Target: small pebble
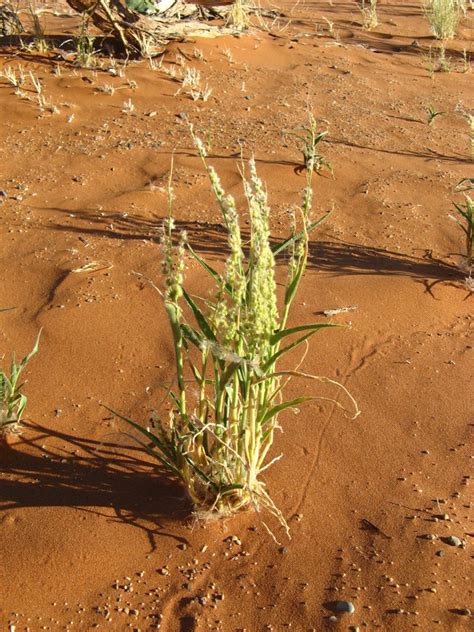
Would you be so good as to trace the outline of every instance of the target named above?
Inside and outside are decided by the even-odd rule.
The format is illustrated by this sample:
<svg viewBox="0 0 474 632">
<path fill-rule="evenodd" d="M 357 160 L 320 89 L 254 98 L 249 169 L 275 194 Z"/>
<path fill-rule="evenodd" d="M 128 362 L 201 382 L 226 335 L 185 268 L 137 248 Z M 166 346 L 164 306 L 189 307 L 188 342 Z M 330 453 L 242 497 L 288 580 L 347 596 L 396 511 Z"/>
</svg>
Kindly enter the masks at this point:
<svg viewBox="0 0 474 632">
<path fill-rule="evenodd" d="M 339 612 L 352 614 L 355 610 L 353 603 L 349 601 L 344 601 L 340 600 L 342 601 L 337 601 L 331 602 L 327 605 L 328 609 L 329 609 L 335 612 Z"/>
<path fill-rule="evenodd" d="M 447 544 L 451 546 L 459 547 L 462 546 L 462 541 L 456 536 L 452 535 L 442 539 Z"/>
</svg>

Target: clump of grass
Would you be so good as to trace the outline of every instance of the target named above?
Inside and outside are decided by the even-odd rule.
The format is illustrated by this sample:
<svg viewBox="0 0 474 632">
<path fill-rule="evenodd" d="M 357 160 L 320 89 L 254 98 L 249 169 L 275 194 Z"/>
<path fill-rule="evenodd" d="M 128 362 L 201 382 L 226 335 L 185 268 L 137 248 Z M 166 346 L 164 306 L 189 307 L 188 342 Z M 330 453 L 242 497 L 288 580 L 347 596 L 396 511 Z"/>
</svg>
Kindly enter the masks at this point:
<svg viewBox="0 0 474 632">
<path fill-rule="evenodd" d="M 437 39 L 450 39 L 454 38 L 459 23 L 466 10 L 466 5 L 465 0 L 426 0 L 425 5 L 425 13 L 429 22 L 432 32 Z"/>
<path fill-rule="evenodd" d="M 331 164 L 327 159 L 323 157 L 319 150 L 319 145 L 328 136 L 328 131 L 319 131 L 317 121 L 313 114 L 309 112 L 308 117 L 308 124 L 287 134 L 296 138 L 303 156 L 303 165 L 308 170 L 310 169 L 320 174 L 324 167 L 333 175 L 333 169 Z"/>
<path fill-rule="evenodd" d="M 249 27 L 250 22 L 249 5 L 248 0 L 235 0 L 232 4 L 228 18 L 228 23 L 234 26 L 239 29 L 243 30 Z"/>
<path fill-rule="evenodd" d="M 26 79 L 22 66 L 18 66 L 17 70 L 10 66 L 5 66 L 0 73 L 0 76 L 5 78 L 9 84 L 15 88 L 17 92 L 21 91 Z M 18 69 L 18 74 L 16 73 Z"/>
<path fill-rule="evenodd" d="M 28 354 L 17 364 L 14 353 L 13 355 L 8 375 L 0 365 L 0 434 L 11 433 L 18 433 L 27 402 L 27 398 L 22 392 L 22 388 L 25 384 L 20 382 L 20 377 L 24 369 L 32 357 L 37 353 L 39 345 L 40 331 L 32 351 Z"/>
<path fill-rule="evenodd" d="M 213 90 L 209 87 L 207 83 L 203 87 L 197 90 L 191 90 L 190 93 L 191 98 L 195 101 L 201 100 L 205 102 L 207 102 L 209 99 L 211 95 Z"/>
<path fill-rule="evenodd" d="M 362 0 L 360 9 L 362 18 L 362 24 L 364 29 L 368 30 L 372 30 L 378 26 L 377 5 L 377 0 Z"/>
<path fill-rule="evenodd" d="M 465 194 L 465 203 L 461 204 L 453 203 L 459 216 L 450 215 L 449 217 L 457 223 L 465 234 L 465 266 L 470 276 L 471 275 L 473 264 L 474 225 L 474 200 L 469 196 Z"/>
<path fill-rule="evenodd" d="M 94 68 L 97 64 L 97 53 L 95 47 L 95 42 L 96 38 L 89 33 L 89 15 L 85 12 L 82 16 L 81 28 L 78 36 L 74 40 L 76 51 L 76 59 L 79 66 L 86 68 Z"/>
<path fill-rule="evenodd" d="M 264 185 L 258 176 L 254 160 L 248 161 L 249 177 L 243 181 L 250 220 L 250 239 L 244 244 L 235 199 L 225 192 L 216 172 L 208 163 L 205 145 L 195 137 L 195 142 L 205 167 L 227 231 L 229 252 L 223 274 L 216 271 L 188 245 L 185 233 L 181 233 L 177 245 L 173 245 L 172 189 L 169 187 L 169 212 L 162 231 L 163 269 L 166 289 L 163 294 L 172 333 L 175 356 L 176 386 L 168 391 L 172 407 L 168 418 L 155 417 L 147 429 L 130 419 L 120 416 L 142 434 L 146 451 L 182 480 L 200 517 L 226 516 L 247 507 L 266 508 L 287 528 L 285 519 L 270 497 L 261 476 L 280 456 L 268 459 L 280 413 L 317 397 L 299 396 L 289 400 L 284 397 L 285 386 L 293 376 L 336 384 L 331 380 L 294 371 L 283 371 L 277 366 L 283 355 L 308 341 L 321 328 L 335 326 L 331 323 L 315 323 L 288 327 L 290 311 L 307 264 L 309 233 L 327 217 L 311 221 L 312 178 L 315 155 L 308 156 L 307 183 L 301 206 L 293 217 L 291 233 L 283 243 L 272 246 L 270 236 L 270 210 Z M 185 257 L 187 252 L 198 262 L 215 286 L 215 290 L 206 300 L 193 296 L 184 288 Z M 283 298 L 279 306 L 275 274 L 275 261 L 278 253 L 288 253 L 287 280 Z"/>
<path fill-rule="evenodd" d="M 198 90 L 200 87 L 201 77 L 201 73 L 197 68 L 189 67 L 185 67 L 182 80 L 182 88 L 188 87 L 194 90 Z"/>
</svg>

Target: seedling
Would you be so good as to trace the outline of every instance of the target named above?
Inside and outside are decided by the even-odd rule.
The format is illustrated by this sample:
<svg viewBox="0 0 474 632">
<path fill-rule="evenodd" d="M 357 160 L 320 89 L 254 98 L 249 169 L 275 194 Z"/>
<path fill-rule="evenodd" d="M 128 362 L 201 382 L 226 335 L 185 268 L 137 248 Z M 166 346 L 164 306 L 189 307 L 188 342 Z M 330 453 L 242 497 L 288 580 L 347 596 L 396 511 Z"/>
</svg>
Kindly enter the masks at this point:
<svg viewBox="0 0 474 632">
<path fill-rule="evenodd" d="M 75 39 L 76 57 L 79 66 L 87 68 L 95 67 L 97 62 L 97 53 L 95 49 L 95 36 L 90 35 L 88 27 L 89 25 L 89 17 L 87 13 L 84 13 L 83 16 L 80 33 Z"/>
<path fill-rule="evenodd" d="M 185 66 L 182 81 L 182 87 L 189 87 L 195 90 L 199 89 L 200 86 L 201 76 L 199 69 L 186 67 Z"/>
<path fill-rule="evenodd" d="M 122 110 L 123 113 L 128 114 L 132 113 L 135 109 L 135 107 L 130 97 L 128 100 L 123 103 Z"/>
<path fill-rule="evenodd" d="M 181 233 L 177 245 L 173 247 L 174 223 L 172 215 L 173 193 L 169 186 L 169 212 L 162 231 L 163 270 L 166 288 L 162 294 L 171 327 L 175 356 L 176 383 L 169 390 L 171 410 L 167 419 L 155 416 L 147 429 L 132 420 L 119 415 L 142 435 L 144 447 L 158 462 L 182 480 L 200 518 L 226 516 L 246 507 L 267 508 L 288 531 L 284 517 L 271 498 L 260 475 L 281 457 L 268 458 L 281 412 L 318 398 L 307 394 L 285 400 L 284 388 L 290 378 L 297 377 L 335 383 L 328 379 L 278 368 L 279 360 L 288 352 L 307 342 L 317 332 L 333 323 L 316 323 L 288 327 L 290 311 L 307 264 L 309 233 L 327 217 L 311 220 L 313 163 L 316 157 L 308 156 L 307 184 L 300 209 L 293 218 L 291 235 L 282 243 L 272 246 L 270 238 L 270 210 L 264 185 L 258 176 L 254 159 L 249 162 L 249 177 L 243 181 L 250 221 L 250 235 L 244 246 L 235 199 L 225 192 L 215 171 L 208 163 L 205 145 L 196 137 L 195 142 L 207 173 L 227 231 L 229 251 L 224 272 L 220 273 L 203 260 L 188 244 L 185 233 Z M 193 257 L 214 284 L 215 290 L 204 299 L 191 295 L 183 284 L 187 256 Z M 275 263 L 277 255 L 286 251 L 289 261 L 286 287 L 281 302 L 277 298 Z"/>
<path fill-rule="evenodd" d="M 19 383 L 21 374 L 32 357 L 37 353 L 41 331 L 37 338 L 34 346 L 31 352 L 27 355 L 17 364 L 14 353 L 13 355 L 8 375 L 0 365 L 0 434 L 11 433 L 18 433 L 27 402 L 26 396 L 22 393 L 23 383 Z"/>
<path fill-rule="evenodd" d="M 438 111 L 431 105 L 429 105 L 427 109 L 427 124 L 431 126 L 434 122 L 435 119 L 439 116 L 446 114 L 447 113 L 442 111 Z"/>
<path fill-rule="evenodd" d="M 207 83 L 202 89 L 196 90 L 191 90 L 190 93 L 191 98 L 195 101 L 200 100 L 207 102 L 212 93 L 212 88 L 210 88 Z"/>
<path fill-rule="evenodd" d="M 318 127 L 317 122 L 312 113 L 309 113 L 308 119 L 308 125 L 300 128 L 288 134 L 298 140 L 303 156 L 303 164 L 306 169 L 310 169 L 320 174 L 323 168 L 328 169 L 333 176 L 332 164 L 319 153 L 319 145 L 328 135 L 328 131 L 318 131 Z"/>
<path fill-rule="evenodd" d="M 7 80 L 10 85 L 14 87 L 17 91 L 21 89 L 25 82 L 25 77 L 24 72 L 22 66 L 18 66 L 18 72 L 10 66 L 5 66 L 0 74 L 2 76 Z"/>
<path fill-rule="evenodd" d="M 193 54 L 194 58 L 200 61 L 206 62 L 207 61 L 202 50 L 196 47 L 193 50 Z"/>
</svg>

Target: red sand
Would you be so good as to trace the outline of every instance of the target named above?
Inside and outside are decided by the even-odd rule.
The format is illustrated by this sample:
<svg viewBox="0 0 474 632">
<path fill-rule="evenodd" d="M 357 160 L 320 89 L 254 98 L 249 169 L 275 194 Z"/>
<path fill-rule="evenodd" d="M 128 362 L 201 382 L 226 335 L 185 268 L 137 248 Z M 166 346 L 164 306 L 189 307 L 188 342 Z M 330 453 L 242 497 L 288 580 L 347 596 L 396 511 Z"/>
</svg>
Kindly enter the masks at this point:
<svg viewBox="0 0 474 632">
<path fill-rule="evenodd" d="M 0 314 L 0 351 L 27 353 L 42 326 L 41 352 L 29 364 L 27 423 L 19 441 L 1 447 L 1 629 L 31 630 L 142 630 L 189 631 L 383 630 L 388 632 L 468 630 L 470 621 L 458 611 L 474 606 L 470 570 L 472 523 L 469 513 L 472 347 L 470 336 L 472 300 L 457 266 L 463 243 L 460 229 L 448 219 L 457 182 L 473 175 L 467 123 L 455 106 L 472 101 L 472 74 L 460 72 L 459 51 L 472 45 L 472 14 L 447 50 L 455 69 L 430 75 L 424 57 L 435 43 L 418 2 L 379 2 L 380 25 L 372 32 L 362 30 L 356 2 L 313 2 L 283 7 L 290 20 L 277 21 L 269 33 L 258 29 L 244 36 L 169 45 L 163 67 L 170 67 L 179 51 L 214 90 L 208 102 L 192 101 L 169 76 L 143 63 L 130 63 L 123 78 L 59 63 L 60 77 L 49 57 L 0 48 L 0 64 L 32 70 L 43 80 L 45 96 L 60 112 L 41 114 L 33 103 L 19 98 L 3 78 L 0 82 L 0 186 L 9 196 L 0 204 L 1 306 L 17 309 Z M 172 351 L 166 316 L 159 296 L 135 271 L 160 283 L 158 228 L 166 212 L 166 185 L 173 151 L 177 225 L 188 230 L 190 242 L 201 255 L 220 262 L 226 251 L 222 223 L 188 133 L 183 111 L 212 149 L 212 161 L 231 193 L 243 200 L 237 161 L 241 146 L 246 157 L 254 153 L 272 203 L 275 235 L 285 235 L 286 207 L 299 200 L 305 177 L 295 169 L 302 158 L 291 139 L 281 134 L 304 123 L 307 102 L 329 135 L 321 150 L 333 165 L 335 177 L 315 177 L 315 215 L 334 207 L 332 218 L 313 236 L 309 266 L 292 319 L 297 324 L 325 318 L 321 310 L 354 305 L 358 310 L 333 317 L 353 327 L 319 332 L 301 368 L 342 381 L 356 398 L 363 414 L 351 421 L 331 405 L 311 405 L 283 415 L 273 451 L 285 457 L 267 472 L 268 489 L 290 523 L 292 538 L 282 553 L 254 513 L 204 525 L 193 523 L 181 485 L 165 477 L 124 432 L 129 430 L 100 406 L 101 401 L 141 421 L 163 401 L 160 385 L 173 379 Z M 356 610 L 333 623 L 324 603 L 337 599 L 352 600 Z M 186 275 L 188 287 L 197 294 L 208 292 L 207 281 L 190 259 Z M 78 18 L 48 16 L 48 26 L 54 33 L 72 33 Z M 92 274 L 70 272 L 94 260 L 105 266 Z M 428 126 L 425 118 L 430 105 L 446 113 Z M 457 535 L 466 545 L 453 548 L 439 538 Z M 117 88 L 113 96 L 96 91 L 104 83 Z M 121 105 L 130 98 L 136 109 L 127 116 Z M 333 21 L 338 41 L 330 36 L 325 18 Z M 192 57 L 198 46 L 206 61 Z M 242 545 L 225 540 L 235 534 Z"/>
</svg>

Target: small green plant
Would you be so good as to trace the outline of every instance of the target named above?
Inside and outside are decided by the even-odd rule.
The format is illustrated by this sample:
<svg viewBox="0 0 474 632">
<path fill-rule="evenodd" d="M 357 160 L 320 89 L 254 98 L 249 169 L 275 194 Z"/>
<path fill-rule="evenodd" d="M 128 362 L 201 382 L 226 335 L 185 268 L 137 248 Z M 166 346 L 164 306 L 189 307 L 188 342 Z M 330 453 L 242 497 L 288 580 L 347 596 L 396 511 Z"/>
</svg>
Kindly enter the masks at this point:
<svg viewBox="0 0 474 632">
<path fill-rule="evenodd" d="M 427 109 L 427 124 L 431 126 L 434 122 L 437 117 L 445 114 L 447 113 L 442 111 L 438 111 L 431 105 L 429 105 Z"/>
<path fill-rule="evenodd" d="M 362 24 L 364 29 L 368 30 L 372 30 L 378 26 L 377 5 L 377 0 L 362 0 L 360 9 L 362 18 Z"/>
<path fill-rule="evenodd" d="M 425 13 L 429 22 L 432 32 L 437 39 L 450 39 L 454 38 L 459 23 L 466 10 L 466 4 L 465 0 L 426 0 L 425 5 Z"/>
<path fill-rule="evenodd" d="M 163 294 L 172 333 L 175 354 L 176 386 L 168 391 L 172 407 L 167 420 L 155 416 L 148 428 L 119 415 L 142 434 L 146 451 L 182 480 L 200 518 L 228 515 L 246 507 L 266 508 L 287 528 L 284 517 L 272 500 L 260 475 L 281 457 L 268 458 L 278 424 L 279 413 L 313 399 L 325 399 L 307 395 L 285 400 L 284 389 L 290 378 L 299 377 L 337 384 L 331 380 L 277 367 L 280 360 L 288 352 L 307 342 L 317 331 L 334 323 L 317 323 L 288 326 L 290 310 L 306 267 L 310 232 L 327 217 L 311 221 L 313 163 L 317 157 L 308 155 L 307 183 L 301 208 L 293 215 L 291 235 L 284 242 L 272 246 L 270 238 L 270 211 L 264 186 L 257 174 L 255 162 L 249 161 L 249 177 L 243 180 L 250 220 L 250 235 L 245 245 L 241 234 L 239 216 L 234 198 L 226 194 L 214 169 L 208 165 L 205 145 L 195 137 L 195 142 L 205 167 L 227 231 L 229 252 L 224 272 L 220 273 L 203 260 L 187 243 L 186 235 L 182 232 L 177 245 L 173 246 L 172 190 L 169 186 L 169 213 L 162 232 L 163 268 L 166 288 Z M 183 287 L 186 251 L 200 265 L 215 285 L 215 290 L 206 299 L 193 296 Z M 288 252 L 288 266 L 286 288 L 280 304 L 277 298 L 275 263 L 277 254 Z"/>
<path fill-rule="evenodd" d="M 37 338 L 34 346 L 31 352 L 27 355 L 17 364 L 14 353 L 13 355 L 8 375 L 0 365 L 0 434 L 11 432 L 18 433 L 23 414 L 27 403 L 27 398 L 21 391 L 24 384 L 19 382 L 21 374 L 33 355 L 37 354 L 41 331 Z"/>
<path fill-rule="evenodd" d="M 318 126 L 317 121 L 312 113 L 308 114 L 308 125 L 297 129 L 287 134 L 296 139 L 300 145 L 300 149 L 303 155 L 303 161 L 304 167 L 308 170 L 310 169 L 320 174 L 323 168 L 328 169 L 332 175 L 333 171 L 331 163 L 319 153 L 319 144 L 328 136 L 328 131 L 318 131 Z"/>
<path fill-rule="evenodd" d="M 465 203 L 461 204 L 453 203 L 458 213 L 459 218 L 452 215 L 448 216 L 455 221 L 463 231 L 465 235 L 465 252 L 466 268 L 470 275 L 472 270 L 473 262 L 474 225 L 474 200 L 469 196 L 465 194 Z"/>
<path fill-rule="evenodd" d="M 432 79 L 433 79 L 435 72 L 451 72 L 453 69 L 453 59 L 446 54 L 446 49 L 444 45 L 441 45 L 436 47 L 429 46 L 428 53 L 423 55 L 423 59 L 426 65 L 426 67 Z"/>
<path fill-rule="evenodd" d="M 96 66 L 97 58 L 97 53 L 95 47 L 95 37 L 90 34 L 89 29 L 89 15 L 85 12 L 82 16 L 82 20 L 80 32 L 78 36 L 74 38 L 74 42 L 76 50 L 76 59 L 79 66 L 86 68 L 92 68 Z"/>
</svg>

